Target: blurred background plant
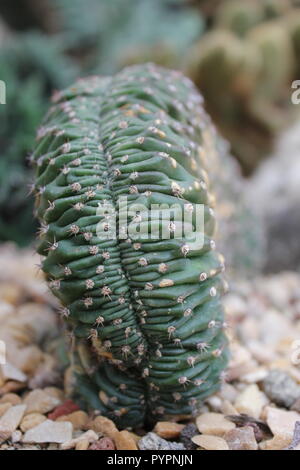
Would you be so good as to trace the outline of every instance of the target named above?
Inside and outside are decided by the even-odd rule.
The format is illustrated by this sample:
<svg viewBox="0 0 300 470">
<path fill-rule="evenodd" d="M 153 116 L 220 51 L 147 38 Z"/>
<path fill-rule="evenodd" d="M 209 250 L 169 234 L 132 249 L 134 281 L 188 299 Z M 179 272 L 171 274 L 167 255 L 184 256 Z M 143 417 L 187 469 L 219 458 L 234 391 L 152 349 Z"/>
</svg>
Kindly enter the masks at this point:
<svg viewBox="0 0 300 470">
<path fill-rule="evenodd" d="M 271 232 L 270 226 L 261 211 L 256 210 L 248 199 L 248 189 L 256 179 L 259 165 L 265 159 L 279 163 L 278 148 L 272 160 L 273 146 L 282 132 L 299 119 L 299 107 L 291 105 L 291 82 L 300 77 L 300 2 L 296 0 L 87 0 L 2 0 L 0 4 L 0 79 L 5 81 L 7 88 L 7 105 L 0 105 L 0 241 L 12 240 L 21 245 L 31 244 L 36 228 L 32 219 L 33 203 L 30 194 L 31 171 L 28 161 L 36 130 L 53 91 L 68 85 L 77 77 L 92 74 L 110 74 L 129 64 L 151 61 L 168 67 L 180 69 L 191 77 L 205 98 L 205 105 L 221 134 L 229 141 L 234 159 L 224 151 L 212 170 L 216 177 L 222 172 L 221 182 L 216 193 L 221 193 L 222 205 L 217 208 L 225 245 L 229 248 L 227 257 L 233 270 L 251 272 L 270 265 L 265 243 Z"/>
</svg>

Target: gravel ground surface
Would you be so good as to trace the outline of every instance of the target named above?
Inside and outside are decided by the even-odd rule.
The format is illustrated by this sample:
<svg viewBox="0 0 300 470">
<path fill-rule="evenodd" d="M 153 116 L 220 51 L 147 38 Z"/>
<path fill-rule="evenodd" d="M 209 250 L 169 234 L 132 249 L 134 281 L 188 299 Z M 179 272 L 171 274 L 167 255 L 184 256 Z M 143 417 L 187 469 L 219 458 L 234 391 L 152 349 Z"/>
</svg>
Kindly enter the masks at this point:
<svg viewBox="0 0 300 470">
<path fill-rule="evenodd" d="M 30 251 L 19 251 L 12 244 L 0 247 L 1 270 L 0 275 L 0 450 L 28 449 L 125 450 L 195 449 L 204 450 L 300 450 L 300 275 L 293 272 L 284 272 L 272 276 L 257 278 L 250 281 L 230 281 L 230 292 L 225 299 L 228 326 L 227 330 L 231 343 L 231 359 L 221 391 L 207 400 L 195 418 L 189 422 L 159 422 L 150 433 L 142 429 L 131 431 L 119 431 L 110 419 L 80 409 L 68 396 L 71 386 L 64 350 L 56 300 L 49 293 L 37 266 L 40 260 Z M 6 346 L 6 364 L 4 360 L 4 342 Z"/>
</svg>

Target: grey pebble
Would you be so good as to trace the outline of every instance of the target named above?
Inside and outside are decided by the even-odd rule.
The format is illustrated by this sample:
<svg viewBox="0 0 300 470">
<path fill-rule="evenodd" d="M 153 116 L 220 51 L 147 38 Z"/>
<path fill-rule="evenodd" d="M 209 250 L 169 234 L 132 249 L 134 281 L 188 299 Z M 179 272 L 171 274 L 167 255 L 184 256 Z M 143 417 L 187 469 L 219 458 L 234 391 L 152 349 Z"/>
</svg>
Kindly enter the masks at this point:
<svg viewBox="0 0 300 470">
<path fill-rule="evenodd" d="M 175 442 L 170 442 L 164 439 L 163 439 L 156 434 L 152 432 L 150 432 L 140 439 L 138 445 L 140 450 L 185 450 L 184 444 Z"/>
<path fill-rule="evenodd" d="M 300 397 L 300 386 L 285 372 L 281 370 L 275 369 L 269 373 L 263 381 L 263 389 L 266 394 L 270 399 L 272 401 L 279 406 L 283 406 L 289 409 Z"/>
</svg>

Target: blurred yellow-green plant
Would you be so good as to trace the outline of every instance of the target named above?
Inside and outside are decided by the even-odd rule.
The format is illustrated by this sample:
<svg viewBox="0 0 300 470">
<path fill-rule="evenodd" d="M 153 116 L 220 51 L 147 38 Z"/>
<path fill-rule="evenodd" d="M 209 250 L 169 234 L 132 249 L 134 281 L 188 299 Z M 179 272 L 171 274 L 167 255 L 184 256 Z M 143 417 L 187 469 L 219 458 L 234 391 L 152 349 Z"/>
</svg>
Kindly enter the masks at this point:
<svg viewBox="0 0 300 470">
<path fill-rule="evenodd" d="M 292 105 L 290 98 L 292 81 L 296 78 L 299 71 L 300 48 L 299 44 L 300 32 L 299 9 L 293 8 L 290 1 L 278 2 L 274 0 L 267 0 L 247 2 L 240 2 L 236 0 L 228 0 L 220 5 L 215 14 L 215 28 L 208 32 L 191 47 L 186 60 L 186 70 L 202 92 L 206 101 L 206 105 L 224 136 L 231 142 L 234 154 L 238 157 L 246 174 L 252 173 L 259 161 L 271 150 L 274 136 L 294 118 L 297 111 Z"/>
</svg>

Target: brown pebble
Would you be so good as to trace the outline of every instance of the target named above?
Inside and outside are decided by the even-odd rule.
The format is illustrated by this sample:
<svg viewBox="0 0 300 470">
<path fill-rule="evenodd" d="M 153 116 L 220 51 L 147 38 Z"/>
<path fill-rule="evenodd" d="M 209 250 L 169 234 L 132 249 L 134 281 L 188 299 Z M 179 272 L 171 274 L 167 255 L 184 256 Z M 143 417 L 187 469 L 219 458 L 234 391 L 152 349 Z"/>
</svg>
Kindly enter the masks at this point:
<svg viewBox="0 0 300 470">
<path fill-rule="evenodd" d="M 64 394 L 63 391 L 56 387 L 46 387 L 42 390 L 44 390 L 44 392 L 53 397 L 56 398 L 62 402 L 63 402 L 64 398 Z"/>
<path fill-rule="evenodd" d="M 111 437 L 109 438 L 114 439 L 115 434 L 119 432 L 114 423 L 109 419 L 103 416 L 99 416 L 95 418 L 91 424 L 91 429 L 92 429 L 96 432 L 101 433 L 106 437 Z"/>
<path fill-rule="evenodd" d="M 13 405 L 17 405 L 22 403 L 22 401 L 20 397 L 17 394 L 13 393 L 8 393 L 4 395 L 3 395 L 1 399 L 0 398 L 0 403 L 10 403 Z"/>
<path fill-rule="evenodd" d="M 1 404 L 0 405 L 0 417 L 4 415 L 6 412 L 12 405 L 11 403 L 3 403 Z"/>
<path fill-rule="evenodd" d="M 24 400 L 24 404 L 28 405 L 27 406 L 27 410 L 25 414 L 34 413 L 34 412 L 43 414 L 47 413 L 51 411 L 60 404 L 60 400 L 49 395 L 45 391 L 40 389 L 37 389 L 32 391 L 28 394 Z"/>
<path fill-rule="evenodd" d="M 131 433 L 125 430 L 123 430 L 114 435 L 114 440 L 116 447 L 117 450 L 138 450 L 137 446 L 135 441 L 131 435 Z"/>
<path fill-rule="evenodd" d="M 80 430 L 85 429 L 89 420 L 89 418 L 86 412 L 80 410 L 74 412 L 67 415 L 61 416 L 55 420 L 59 422 L 64 421 L 68 421 L 72 423 L 73 425 L 73 429 L 76 430 Z"/>
<path fill-rule="evenodd" d="M 276 445 L 277 449 L 283 448 L 289 445 L 293 438 L 294 433 L 295 423 L 300 420 L 300 414 L 294 411 L 288 411 L 276 408 L 270 407 L 266 407 L 266 412 L 267 416 L 266 420 L 273 434 L 276 439 L 273 443 L 269 443 L 266 445 Z"/>
<path fill-rule="evenodd" d="M 221 408 L 221 412 L 225 415 L 237 415 L 239 414 L 235 408 L 229 401 L 225 400 L 222 404 Z"/>
<path fill-rule="evenodd" d="M 266 440 L 264 441 L 259 444 L 259 449 L 262 450 L 282 450 L 290 444 L 291 440 L 291 439 L 285 436 L 284 436 L 276 435 L 278 436 L 274 436 L 272 439 Z"/>
<path fill-rule="evenodd" d="M 95 442 L 90 445 L 89 450 L 115 450 L 115 446 L 113 440 L 107 437 L 103 437 L 105 438 L 102 438 L 98 441 Z"/>
<path fill-rule="evenodd" d="M 13 405 L 20 405 L 22 402 L 21 398 L 15 393 L 7 393 L 0 399 L 0 403 L 10 403 Z"/>
<path fill-rule="evenodd" d="M 22 289 L 19 285 L 6 282 L 2 282 L 0 286 L 0 299 L 12 305 L 17 305 L 20 301 L 23 294 Z"/>
<path fill-rule="evenodd" d="M 46 420 L 46 418 L 43 414 L 37 413 L 31 413 L 26 415 L 25 416 L 20 425 L 21 430 L 24 432 L 25 432 L 30 429 L 31 429 L 40 424 Z"/>
<path fill-rule="evenodd" d="M 89 441 L 88 439 L 84 439 L 80 441 L 76 444 L 75 449 L 76 450 L 78 450 L 83 451 L 88 449 L 89 447 Z"/>
<path fill-rule="evenodd" d="M 218 413 L 208 412 L 201 415 L 197 417 L 196 422 L 199 431 L 203 434 L 218 436 L 222 437 L 226 432 L 231 430 L 231 429 L 235 428 L 235 424 L 226 419 L 224 415 Z"/>
<path fill-rule="evenodd" d="M 6 412 L 0 419 L 0 444 L 8 439 L 9 439 L 12 434 L 18 427 L 23 418 L 26 409 L 26 405 L 17 405 L 9 408 Z"/>
<path fill-rule="evenodd" d="M 163 438 L 168 439 L 178 438 L 181 432 L 184 427 L 185 426 L 174 422 L 163 421 L 159 421 L 155 426 L 153 430 L 156 434 Z"/>
<path fill-rule="evenodd" d="M 203 435 L 205 434 L 201 435 L 193 436 L 192 440 L 196 445 L 206 450 L 229 450 L 229 449 L 227 442 L 222 438 L 217 436 L 207 435 Z"/>
</svg>

